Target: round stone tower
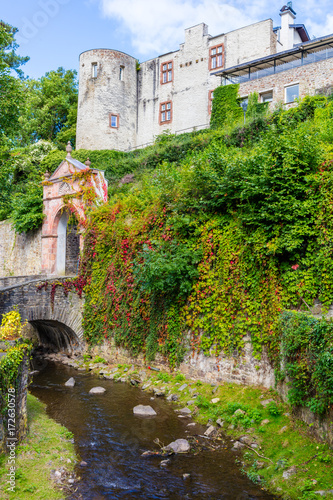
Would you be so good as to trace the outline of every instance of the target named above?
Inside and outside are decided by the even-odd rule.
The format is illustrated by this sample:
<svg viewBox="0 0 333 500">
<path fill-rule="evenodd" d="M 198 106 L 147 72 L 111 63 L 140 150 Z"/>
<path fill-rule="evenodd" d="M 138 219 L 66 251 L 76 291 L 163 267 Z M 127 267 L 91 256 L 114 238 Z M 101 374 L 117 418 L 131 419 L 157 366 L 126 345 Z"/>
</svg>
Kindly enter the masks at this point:
<svg viewBox="0 0 333 500">
<path fill-rule="evenodd" d="M 135 147 L 136 143 L 137 101 L 137 63 L 136 59 L 124 53 L 108 49 L 95 49 L 83 52 L 80 56 L 79 85 L 76 149 L 106 149 L 125 150 Z"/>
</svg>

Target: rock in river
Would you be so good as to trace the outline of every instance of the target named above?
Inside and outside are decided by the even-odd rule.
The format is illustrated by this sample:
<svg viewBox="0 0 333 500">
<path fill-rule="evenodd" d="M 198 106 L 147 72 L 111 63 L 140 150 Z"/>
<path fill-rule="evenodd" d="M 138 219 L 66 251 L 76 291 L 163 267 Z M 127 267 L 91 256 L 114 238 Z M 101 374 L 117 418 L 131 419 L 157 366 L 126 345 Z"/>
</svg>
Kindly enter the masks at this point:
<svg viewBox="0 0 333 500">
<path fill-rule="evenodd" d="M 189 442 L 185 439 L 178 439 L 175 441 L 170 443 L 170 444 L 163 448 L 163 450 L 167 451 L 171 451 L 175 453 L 186 453 L 190 451 L 190 446 Z"/>
<path fill-rule="evenodd" d="M 72 376 L 64 385 L 68 387 L 74 387 L 75 383 L 75 380 Z"/>
<path fill-rule="evenodd" d="M 92 387 L 94 388 L 90 389 L 89 393 L 92 394 L 103 394 L 106 390 L 105 388 L 101 387 Z"/>
<path fill-rule="evenodd" d="M 154 409 L 150 406 L 140 405 L 138 405 L 133 408 L 133 412 L 135 415 L 142 416 L 153 416 L 157 415 L 157 414 Z"/>
</svg>

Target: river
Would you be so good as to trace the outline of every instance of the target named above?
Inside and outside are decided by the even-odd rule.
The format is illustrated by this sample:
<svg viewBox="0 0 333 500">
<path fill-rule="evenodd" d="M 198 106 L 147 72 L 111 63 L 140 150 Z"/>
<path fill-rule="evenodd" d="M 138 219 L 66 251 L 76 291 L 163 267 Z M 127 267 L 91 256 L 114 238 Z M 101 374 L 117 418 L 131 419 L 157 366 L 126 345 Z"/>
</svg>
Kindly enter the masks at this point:
<svg viewBox="0 0 333 500">
<path fill-rule="evenodd" d="M 187 438 L 191 435 L 202 435 L 206 428 L 198 424 L 192 427 L 186 426 L 192 420 L 179 418 L 175 410 L 176 406 L 161 398 L 151 399 L 151 394 L 125 383 L 102 380 L 93 375 L 81 372 L 62 364 L 49 362 L 39 374 L 35 375 L 29 391 L 47 405 L 47 412 L 49 416 L 69 429 L 74 435 L 76 451 L 81 460 L 86 462 L 87 466 L 77 466 L 76 474 L 82 479 L 76 484 L 77 491 L 69 498 L 86 500 L 119 499 L 130 500 L 141 499 L 148 500 L 152 499 L 235 500 L 271 500 L 275 497 L 263 491 L 240 472 L 240 467 L 235 464 L 236 454 L 230 451 L 232 444 L 228 441 L 217 451 L 205 449 L 196 454 L 172 455 L 167 466 L 160 466 L 163 456 L 141 457 L 142 453 L 147 450 L 159 450 L 154 441 L 157 437 L 164 446 L 179 438 Z M 133 407 L 139 404 L 151 405 L 157 413 L 156 417 L 145 419 L 133 415 Z M 103 386 L 107 391 L 100 395 L 90 395 L 89 390 L 96 386 Z M 65 387 L 64 383 L 71 377 L 75 377 L 76 385 L 72 388 Z M 190 474 L 190 478 L 184 479 L 182 474 Z"/>
</svg>

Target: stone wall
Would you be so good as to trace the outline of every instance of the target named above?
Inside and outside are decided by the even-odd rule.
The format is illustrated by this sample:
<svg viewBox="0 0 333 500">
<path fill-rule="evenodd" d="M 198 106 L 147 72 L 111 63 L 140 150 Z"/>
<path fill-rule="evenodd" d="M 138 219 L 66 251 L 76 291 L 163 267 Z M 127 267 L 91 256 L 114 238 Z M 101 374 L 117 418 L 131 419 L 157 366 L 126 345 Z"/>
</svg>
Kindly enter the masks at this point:
<svg viewBox="0 0 333 500">
<path fill-rule="evenodd" d="M 288 386 L 288 381 L 275 385 L 275 379 L 274 368 L 264 352 L 260 361 L 254 358 L 250 338 L 246 338 L 244 349 L 240 356 L 235 354 L 229 357 L 222 354 L 218 357 L 213 356 L 206 356 L 202 353 L 188 353 L 179 367 L 180 372 L 191 378 L 209 383 L 233 383 L 276 389 L 283 400 L 287 402 Z M 313 413 L 308 408 L 296 407 L 293 411 L 294 416 L 307 424 L 309 433 L 313 435 L 317 440 L 327 442 L 333 449 L 333 410 L 330 411 L 327 417 L 323 418 Z M 112 339 L 110 342 L 94 347 L 89 350 L 93 357 L 99 355 L 111 364 L 132 364 L 143 367 L 148 365 L 142 354 L 135 358 L 128 350 L 116 346 Z M 155 360 L 149 363 L 154 367 L 168 371 L 170 366 L 163 356 L 157 355 Z"/>
<path fill-rule="evenodd" d="M 21 442 L 25 438 L 27 431 L 27 392 L 29 373 L 29 359 L 28 355 L 25 355 L 19 368 L 16 382 L 15 395 L 15 435 L 17 442 Z M 7 442 L 7 430 L 8 426 L 7 415 L 5 412 L 4 416 L 0 411 L 0 453 L 8 453 L 9 451 L 6 444 L 13 444 L 12 440 Z M 8 349 L 8 346 L 1 343 L 0 347 L 1 351 Z M 7 399 L 7 394 L 3 396 Z M 2 404 L 6 404 L 4 400 Z M 2 355 L 6 355 L 3 352 Z"/>
<path fill-rule="evenodd" d="M 31 231 L 27 233 L 17 234 L 14 229 L 10 221 L 2 221 L 0 224 L 0 277 L 17 276 L 36 275 L 41 274 L 41 249 L 42 243 L 41 234 L 41 230 Z"/>
<path fill-rule="evenodd" d="M 210 383 L 235 383 L 247 385 L 255 385 L 262 386 L 267 388 L 274 387 L 275 381 L 274 370 L 264 352 L 261 360 L 254 359 L 251 343 L 249 337 L 245 341 L 245 346 L 241 355 L 235 355 L 228 357 L 222 353 L 218 358 L 213 355 L 207 356 L 202 353 L 193 353 L 188 350 L 184 360 L 179 367 L 180 371 L 191 378 L 201 380 Z M 143 355 L 136 357 L 132 356 L 126 349 L 116 346 L 112 338 L 111 341 L 92 348 L 93 355 L 100 355 L 111 363 L 132 363 L 144 366 L 145 362 Z M 153 366 L 166 370 L 170 369 L 168 363 L 162 356 L 158 355 L 152 363 Z"/>
<path fill-rule="evenodd" d="M 80 71 L 78 105 L 77 132 L 76 148 L 97 149 L 109 149 L 124 150 L 136 145 L 137 95 L 137 63 L 136 59 L 120 51 L 105 49 L 96 49 L 83 52 L 80 56 Z M 114 128 L 110 126 L 110 114 L 118 116 L 118 126 Z M 93 75 L 92 67 L 97 64 L 96 76 Z M 120 67 L 123 71 L 120 79 Z"/>
<path fill-rule="evenodd" d="M 180 44 L 180 49 L 141 63 L 139 72 L 136 67 L 136 60 L 130 56 L 114 50 L 100 49 L 85 51 L 80 57 L 79 97 L 76 148 L 124 150 L 151 143 L 157 135 L 169 130 L 173 133 L 208 127 L 210 119 L 209 99 L 211 91 L 221 84 L 221 79 L 213 74 L 217 68 L 211 68 L 210 49 L 217 46 L 223 46 L 223 67 L 228 67 L 265 56 L 276 52 L 276 36 L 273 31 L 272 20 L 268 19 L 231 32 L 212 37 L 208 32 L 208 26 L 202 23 L 185 30 L 185 42 Z M 160 115 L 160 105 L 166 102 L 171 102 L 171 120 L 161 124 Z M 172 63 L 172 80 L 163 82 L 162 65 L 166 63 Z M 119 126 L 115 128 L 110 127 L 109 118 L 111 112 L 119 117 Z M 93 77 L 92 65 L 97 65 L 96 73 Z M 122 79 L 118 72 L 123 67 Z"/>
<path fill-rule="evenodd" d="M 332 77 L 333 67 L 333 58 L 313 63 L 283 71 L 284 72 L 274 74 L 255 80 L 240 84 L 239 95 L 243 97 L 247 96 L 251 93 L 256 92 L 260 94 L 273 90 L 273 100 L 272 105 L 285 102 L 285 89 L 287 86 L 299 83 L 299 97 L 302 98 L 308 95 L 314 95 L 320 89 L 324 89 L 333 85 Z M 296 104 L 287 104 L 286 107 L 294 106 Z"/>
</svg>

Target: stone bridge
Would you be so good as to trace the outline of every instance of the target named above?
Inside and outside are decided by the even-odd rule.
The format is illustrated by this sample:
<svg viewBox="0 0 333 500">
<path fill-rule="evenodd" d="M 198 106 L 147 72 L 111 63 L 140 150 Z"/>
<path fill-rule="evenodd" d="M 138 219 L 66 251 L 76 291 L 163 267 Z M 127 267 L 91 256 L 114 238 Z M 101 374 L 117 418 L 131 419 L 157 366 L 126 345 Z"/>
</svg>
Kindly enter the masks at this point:
<svg viewBox="0 0 333 500">
<path fill-rule="evenodd" d="M 28 276 L 0 278 L 0 322 L 3 315 L 17 307 L 23 321 L 27 320 L 37 335 L 40 343 L 54 351 L 80 351 L 84 344 L 82 321 L 82 313 L 84 302 L 75 292 L 69 292 L 66 298 L 63 286 L 56 286 L 54 300 L 51 299 L 52 283 L 60 283 L 74 277 L 58 277 L 44 278 L 40 276 Z M 48 286 L 39 289 L 47 280 Z"/>
</svg>

